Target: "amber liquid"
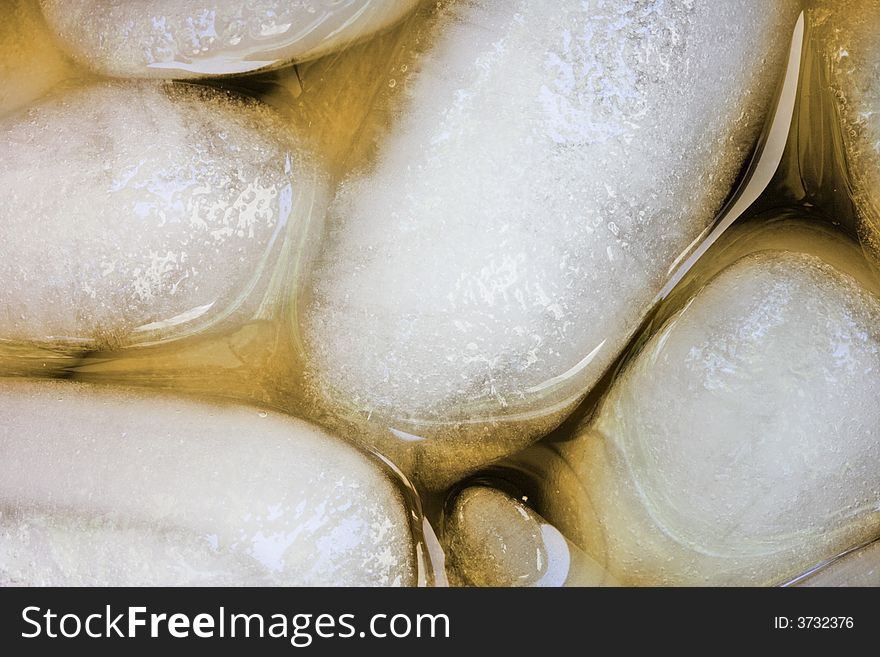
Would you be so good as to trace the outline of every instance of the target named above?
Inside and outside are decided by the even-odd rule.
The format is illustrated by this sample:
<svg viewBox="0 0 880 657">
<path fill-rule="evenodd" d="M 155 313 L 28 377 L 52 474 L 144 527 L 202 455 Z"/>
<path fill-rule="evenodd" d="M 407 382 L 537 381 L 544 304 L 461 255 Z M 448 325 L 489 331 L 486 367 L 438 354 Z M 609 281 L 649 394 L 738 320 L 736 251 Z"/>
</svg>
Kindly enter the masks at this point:
<svg viewBox="0 0 880 657">
<path fill-rule="evenodd" d="M 588 543 L 584 527 L 591 505 L 575 473 L 567 467 L 560 446 L 572 440 L 576 428 L 590 418 L 620 371 L 658 327 L 719 270 L 769 235 L 772 242 L 776 224 L 801 221 L 805 229 L 788 233 L 786 248 L 810 250 L 810 233 L 830 231 L 859 246 L 856 214 L 835 101 L 829 94 L 820 55 L 815 51 L 807 28 L 802 56 L 794 73 L 798 75 L 797 96 L 781 162 L 773 178 L 747 210 L 736 217 L 657 304 L 621 356 L 581 404 L 542 441 L 443 490 L 407 489 L 413 518 L 413 530 L 423 569 L 420 584 L 440 584 L 444 581 L 434 528 L 442 540 L 449 503 L 461 488 L 473 482 L 494 485 L 526 503 L 601 563 L 603 547 Z M 316 218 L 305 240 L 289 246 L 288 255 L 296 266 L 285 276 L 295 293 L 267 300 L 265 316 L 233 329 L 207 332 L 165 343 L 83 353 L 71 348 L 0 342 L 0 363 L 6 376 L 48 376 L 96 383 L 151 387 L 199 397 L 251 403 L 306 418 L 338 430 L 345 422 L 315 405 L 308 384 L 302 377 L 305 361 L 297 332 L 297 297 L 308 294 L 306 275 L 321 226 Z M 424 18 L 418 15 L 374 40 L 299 67 L 213 84 L 256 97 L 276 107 L 296 130 L 312 135 L 315 147 L 329 160 L 330 183 L 336 183 L 352 172 L 370 167 L 382 137 L 391 127 L 427 37 L 413 26 Z M 863 263 L 840 263 L 875 290 L 879 289 L 872 269 L 876 265 L 866 256 Z M 754 160 L 747 168 L 719 223 L 750 181 L 756 165 Z M 552 490 L 543 484 L 551 469 L 559 477 Z M 431 525 L 422 526 L 423 513 Z"/>
</svg>

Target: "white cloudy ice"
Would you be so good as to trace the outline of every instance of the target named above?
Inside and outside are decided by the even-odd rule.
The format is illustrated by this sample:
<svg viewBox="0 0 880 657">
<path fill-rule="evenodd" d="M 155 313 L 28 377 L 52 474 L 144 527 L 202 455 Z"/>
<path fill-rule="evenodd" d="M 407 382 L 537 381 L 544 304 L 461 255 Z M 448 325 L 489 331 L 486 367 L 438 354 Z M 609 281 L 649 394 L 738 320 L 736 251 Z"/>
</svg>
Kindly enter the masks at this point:
<svg viewBox="0 0 880 657">
<path fill-rule="evenodd" d="M 184 78 L 245 73 L 294 61 L 304 61 L 335 51 L 393 25 L 410 11 L 418 0 L 252 0 L 248 2 L 232 0 L 79 0 L 74 3 L 64 0 L 39 0 L 47 21 L 77 60 L 101 73 L 123 77 Z"/>
<path fill-rule="evenodd" d="M 339 439 L 301 421 L 248 407 L 213 405 L 136 390 L 96 387 L 65 381 L 5 380 L 0 383 L 0 583 L 20 585 L 342 585 L 361 586 L 414 585 L 418 574 L 409 509 L 389 470 Z"/>
<path fill-rule="evenodd" d="M 0 280 L 5 294 L 0 314 L 0 339 L 33 343 L 63 343 L 101 349 L 178 337 L 206 328 L 251 318 L 266 299 L 270 281 L 279 265 L 278 253 L 306 229 L 313 207 L 323 213 L 325 190 L 320 167 L 305 145 L 262 105 L 210 89 L 180 84 L 104 82 L 63 90 L 0 122 Z"/>
<path fill-rule="evenodd" d="M 880 521 L 877 483 L 880 464 L 880 302 L 875 281 L 870 288 L 813 254 L 760 249 L 725 268 L 661 327 L 615 380 L 596 416 L 562 452 L 585 489 L 582 539 L 623 582 L 647 584 L 772 584 L 783 580 L 876 534 Z M 858 259 L 858 251 L 850 246 L 849 261 Z"/>
<path fill-rule="evenodd" d="M 337 412 L 419 436 L 448 438 L 441 456 L 437 442 L 409 440 L 396 447 L 391 432 L 377 439 L 403 462 L 415 462 L 423 477 L 443 477 L 510 452 L 548 430 L 593 385 L 636 328 L 678 256 L 710 225 L 754 145 L 768 114 L 799 2 L 639 2 L 632 0 L 566 0 L 547 12 L 541 3 L 440 2 L 431 26 L 419 33 L 417 50 L 426 52 L 398 80 L 403 98 L 373 167 L 343 181 L 332 206 L 323 253 L 315 269 L 313 292 L 302 312 L 301 328 L 315 392 Z"/>
</svg>

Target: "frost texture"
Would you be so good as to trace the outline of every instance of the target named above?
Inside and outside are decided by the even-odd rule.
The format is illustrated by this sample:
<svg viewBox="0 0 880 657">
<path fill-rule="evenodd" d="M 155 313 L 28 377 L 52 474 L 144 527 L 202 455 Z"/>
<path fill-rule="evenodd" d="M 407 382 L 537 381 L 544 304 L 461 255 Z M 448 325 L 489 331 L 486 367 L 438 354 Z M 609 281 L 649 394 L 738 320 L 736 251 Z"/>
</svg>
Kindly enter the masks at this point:
<svg viewBox="0 0 880 657">
<path fill-rule="evenodd" d="M 64 55 L 56 44 L 41 15 L 37 3 L 33 0 L 4 0 L 0 9 L 0 115 L 22 107 L 44 94 L 61 80 L 72 74 L 72 68 Z"/>
<path fill-rule="evenodd" d="M 247 2 L 232 0 L 79 0 L 75 4 L 65 0 L 39 0 L 46 18 L 78 60 L 101 73 L 123 77 L 187 78 L 200 76 L 237 74 L 316 57 L 334 51 L 391 25 L 409 12 L 418 0 L 254 0 Z"/>
<path fill-rule="evenodd" d="M 442 4 L 435 18 L 436 39 L 405 84 L 406 99 L 373 169 L 345 180 L 333 204 L 326 243 L 302 326 L 318 393 L 366 417 L 413 422 L 415 434 L 429 432 L 428 423 L 467 419 L 477 431 L 469 436 L 481 443 L 479 422 L 501 417 L 518 418 L 555 411 L 583 396 L 622 347 L 659 290 L 675 258 L 711 223 L 763 126 L 796 11 L 796 2 L 713 2 L 612 0 L 555 2 L 552 13 L 536 2 L 493 3 L 472 1 Z M 508 429 L 506 452 L 537 436 L 537 426 L 526 422 Z M 478 449 L 472 454 L 456 453 L 455 464 L 431 461 L 430 468 L 462 468 L 486 458 Z"/>
<path fill-rule="evenodd" d="M 209 405 L 147 393 L 64 382 L 5 381 L 0 388 L 0 583 L 42 585 L 262 585 L 365 586 L 414 585 L 416 566 L 408 513 L 399 490 L 380 466 L 344 442 L 298 420 L 245 407 Z"/>
<path fill-rule="evenodd" d="M 244 315 L 254 312 L 286 226 L 306 219 L 291 212 L 301 199 L 323 194 L 312 162 L 268 111 L 254 103 L 205 89 L 183 85 L 104 83 L 59 94 L 0 124 L 0 182 L 3 191 L 0 206 L 0 279 L 6 296 L 0 314 L 0 338 L 36 342 L 55 339 L 104 348 L 179 335 L 221 320 L 234 311 Z"/>
<path fill-rule="evenodd" d="M 818 54 L 823 60 L 840 119 L 849 172 L 852 178 L 861 224 L 862 237 L 877 257 L 880 257 L 880 33 L 877 29 L 880 18 L 880 5 L 873 0 L 815 0 L 809 13 Z"/>
<path fill-rule="evenodd" d="M 716 277 L 654 335 L 612 386 L 595 420 L 567 450 L 598 518 L 611 570 L 632 583 L 691 584 L 764 584 L 780 581 L 872 535 L 879 527 L 877 476 L 880 469 L 880 300 L 854 280 L 814 256 L 801 253 L 764 251 L 739 260 Z"/>
</svg>

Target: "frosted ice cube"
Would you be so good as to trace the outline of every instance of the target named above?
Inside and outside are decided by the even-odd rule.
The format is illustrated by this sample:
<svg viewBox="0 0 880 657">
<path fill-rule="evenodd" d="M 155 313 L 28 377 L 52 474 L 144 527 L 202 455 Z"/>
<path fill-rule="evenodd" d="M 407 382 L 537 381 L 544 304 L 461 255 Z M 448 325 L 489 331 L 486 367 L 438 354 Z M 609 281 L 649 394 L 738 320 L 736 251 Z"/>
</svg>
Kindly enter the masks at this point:
<svg viewBox="0 0 880 657">
<path fill-rule="evenodd" d="M 526 505 L 498 490 L 482 486 L 472 486 L 460 492 L 446 521 L 447 564 L 457 576 L 459 585 L 472 586 L 593 586 L 613 583 L 600 566 Z"/>
<path fill-rule="evenodd" d="M 172 338 L 252 317 L 269 295 L 271 276 L 282 282 L 287 261 L 279 263 L 279 252 L 300 240 L 313 208 L 323 209 L 325 182 L 319 167 L 301 140 L 294 139 L 267 107 L 208 88 L 178 84 L 109 82 L 78 88 L 47 99 L 0 124 L 0 245 L 0 281 L 6 294 L 0 313 L 0 338 L 31 342 L 65 342 L 96 350 Z"/>
<path fill-rule="evenodd" d="M 335 199 L 311 297 L 304 302 L 301 325 L 316 394 L 340 412 L 395 428 L 376 437 L 384 449 L 421 478 L 443 479 L 510 452 L 549 430 L 601 375 L 643 317 L 677 257 L 708 226 L 728 193 L 764 122 L 799 3 L 793 2 L 642 3 L 629 0 L 555 3 L 552 13 L 540 2 L 450 2 L 437 8 L 431 36 L 419 32 L 417 48 L 427 51 L 399 81 L 405 97 L 373 168 L 344 181 Z M 406 434 L 449 441 L 396 440 Z"/>
<path fill-rule="evenodd" d="M 53 35 L 47 28 L 38 6 L 34 0 L 6 0 L 0 8 L 0 115 L 24 106 L 45 93 L 61 80 L 73 74 L 72 66 L 56 44 Z"/>
<path fill-rule="evenodd" d="M 23 584 L 134 584 L 408 585 L 416 582 L 417 565 L 409 512 L 400 489 L 380 464 L 342 441 L 299 420 L 249 407 L 213 405 L 138 391 L 57 381 L 7 380 L 0 382 L 0 504 L 4 511 L 0 525 L 0 582 Z"/>
<path fill-rule="evenodd" d="M 880 18 L 880 4 L 873 0 L 812 0 L 808 14 L 813 31 L 814 45 L 821 62 L 841 124 L 841 133 L 861 224 L 860 229 L 862 238 L 876 256 L 880 258 L 880 110 L 880 33 L 877 28 Z"/>
<path fill-rule="evenodd" d="M 291 62 L 308 60 L 342 48 L 393 24 L 409 12 L 418 0 L 396 0 L 392 2 L 378 2 L 374 0 L 345 0 L 329 2 L 325 0 L 257 0 L 244 3 L 236 0 L 142 0 L 138 2 L 123 0 L 82 0 L 74 4 L 63 0 L 39 0 L 46 18 L 76 59 L 104 74 L 126 77 L 183 78 L 244 73 Z"/>
<path fill-rule="evenodd" d="M 877 477 L 880 466 L 880 302 L 876 280 L 869 287 L 813 254 L 769 249 L 741 258 L 718 274 L 659 329 L 632 359 L 612 385 L 592 422 L 580 429 L 578 439 L 558 447 L 584 488 L 582 544 L 626 584 L 775 584 L 876 534 L 879 527 Z M 859 258 L 858 250 L 850 246 L 849 260 Z"/>
</svg>

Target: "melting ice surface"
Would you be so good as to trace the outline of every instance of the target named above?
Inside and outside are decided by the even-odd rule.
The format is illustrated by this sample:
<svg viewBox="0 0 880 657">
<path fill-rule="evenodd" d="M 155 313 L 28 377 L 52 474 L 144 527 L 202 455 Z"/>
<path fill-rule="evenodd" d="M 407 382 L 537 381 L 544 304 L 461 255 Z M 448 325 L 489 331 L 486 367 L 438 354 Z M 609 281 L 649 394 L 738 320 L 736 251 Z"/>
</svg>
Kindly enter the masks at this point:
<svg viewBox="0 0 880 657">
<path fill-rule="evenodd" d="M 187 78 L 215 75 L 234 75 L 291 62 L 314 58 L 341 48 L 391 25 L 404 16 L 416 4 L 416 0 L 260 0 L 245 2 L 238 0 L 84 0 L 73 3 L 62 0 L 39 0 L 46 18 L 76 59 L 101 73 L 124 77 Z"/>
<path fill-rule="evenodd" d="M 530 586 L 547 587 L 567 585 L 594 586 L 613 583 L 600 566 L 522 502 L 492 488 L 480 486 L 470 486 L 457 495 L 446 523 L 447 565 L 453 569 L 456 584 L 468 586 Z"/>
<path fill-rule="evenodd" d="M 848 168 L 854 188 L 856 205 L 860 216 L 862 237 L 876 256 L 880 258 L 880 31 L 876 28 L 880 22 L 880 4 L 872 0 L 814 0 L 810 4 L 809 18 L 812 26 L 817 54 L 822 60 L 841 122 L 840 126 L 846 153 Z"/>
<path fill-rule="evenodd" d="M 251 317 L 261 301 L 287 229 L 300 230 L 309 217 L 302 209 L 322 202 L 322 181 L 311 156 L 263 106 L 208 89 L 185 85 L 108 82 L 65 90 L 0 122 L 0 281 L 5 293 L 0 315 L 0 338 L 32 342 L 65 341 L 100 348 L 177 336 L 223 321 Z"/>
<path fill-rule="evenodd" d="M 563 451 L 586 492 L 591 508 L 584 509 L 585 541 L 603 555 L 595 557 L 626 583 L 667 584 L 776 584 L 876 534 L 879 525 L 877 477 L 880 466 L 880 300 L 862 284 L 814 255 L 763 249 L 728 266 L 660 328 L 613 383 L 596 416 Z M 849 260 L 858 258 L 858 251 L 850 247 Z"/>
<path fill-rule="evenodd" d="M 61 80 L 72 74 L 72 67 L 54 41 L 53 35 L 47 28 L 36 3 L 32 0 L 4 0 L 0 13 L 0 115 L 24 106 L 45 93 Z"/>
<path fill-rule="evenodd" d="M 445 438 L 446 459 L 432 440 L 406 444 L 400 460 L 417 460 L 420 478 L 442 478 L 513 451 L 550 429 L 593 384 L 623 346 L 662 285 L 677 256 L 712 222 L 764 123 L 799 4 L 793 1 L 646 2 L 565 0 L 548 13 L 542 2 L 440 2 L 430 30 L 437 33 L 405 82 L 406 98 L 373 168 L 346 180 L 338 190 L 301 326 L 317 395 L 336 407 L 416 435 Z"/>
<path fill-rule="evenodd" d="M 377 463 L 337 438 L 295 419 L 240 406 L 218 406 L 131 390 L 89 386 L 70 382 L 5 381 L 0 382 L 0 583 L 24 585 L 410 585 L 416 582 L 417 568 L 408 512 L 399 488 Z"/>
</svg>

